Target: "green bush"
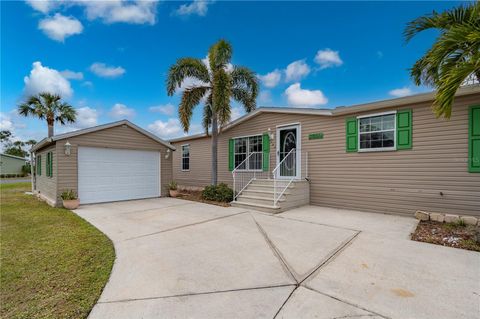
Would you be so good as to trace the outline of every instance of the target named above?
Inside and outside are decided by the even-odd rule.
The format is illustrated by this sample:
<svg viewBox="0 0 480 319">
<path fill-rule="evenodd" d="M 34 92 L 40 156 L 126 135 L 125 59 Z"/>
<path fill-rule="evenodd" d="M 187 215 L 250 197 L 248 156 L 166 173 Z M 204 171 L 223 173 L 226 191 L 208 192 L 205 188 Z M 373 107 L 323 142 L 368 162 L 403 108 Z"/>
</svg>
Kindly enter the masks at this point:
<svg viewBox="0 0 480 319">
<path fill-rule="evenodd" d="M 73 190 L 65 190 L 65 191 L 60 194 L 62 195 L 60 195 L 63 200 L 74 200 L 78 198 L 76 192 Z"/>
<path fill-rule="evenodd" d="M 216 186 L 212 185 L 205 187 L 203 191 L 202 192 L 202 198 L 208 200 L 216 201 L 221 202 L 229 202 L 233 200 L 233 190 L 223 183 L 220 184 Z"/>
<path fill-rule="evenodd" d="M 23 165 L 22 168 L 22 172 L 25 176 L 30 174 L 31 172 L 31 168 L 30 164 L 25 164 L 27 165 Z"/>
</svg>

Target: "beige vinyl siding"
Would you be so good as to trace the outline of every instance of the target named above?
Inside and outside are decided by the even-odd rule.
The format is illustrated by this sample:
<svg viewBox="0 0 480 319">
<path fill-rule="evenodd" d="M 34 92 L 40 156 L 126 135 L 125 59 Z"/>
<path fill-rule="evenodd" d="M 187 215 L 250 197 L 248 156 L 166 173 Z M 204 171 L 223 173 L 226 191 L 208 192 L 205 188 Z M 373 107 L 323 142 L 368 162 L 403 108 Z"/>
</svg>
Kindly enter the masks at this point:
<svg viewBox="0 0 480 319">
<path fill-rule="evenodd" d="M 165 158 L 167 147 L 158 143 L 158 142 L 125 125 L 106 129 L 73 137 L 66 139 L 57 141 L 56 145 L 59 167 L 58 172 L 59 178 L 57 187 L 59 194 L 67 189 L 72 189 L 78 192 L 77 186 L 78 182 L 78 167 L 77 163 L 78 153 L 78 146 L 84 146 L 124 149 L 158 151 L 160 152 L 161 178 L 161 193 L 164 197 L 168 192 L 168 184 L 172 178 L 172 158 L 171 154 L 167 160 Z M 64 152 L 64 146 L 67 140 L 71 145 L 71 156 L 66 156 Z"/>
<path fill-rule="evenodd" d="M 36 177 L 36 190 L 40 191 L 40 194 L 46 197 L 53 202 L 54 202 L 57 197 L 57 190 L 58 164 L 58 158 L 56 150 L 54 145 L 51 146 L 36 152 L 36 156 L 41 155 L 41 175 Z M 52 177 L 47 176 L 47 152 L 52 152 L 53 163 L 52 164 Z"/>
<path fill-rule="evenodd" d="M 273 113 L 262 113 L 222 133 L 219 141 L 218 172 L 219 181 L 231 184 L 231 174 L 228 170 L 228 139 L 232 137 L 264 133 L 270 128 L 274 131 L 278 125 L 301 123 L 302 162 L 304 162 L 304 152 L 308 152 L 308 169 L 311 182 L 310 192 L 311 204 L 376 212 L 411 215 L 417 209 L 424 210 L 480 216 L 480 174 L 468 172 L 467 162 L 468 156 L 468 106 L 479 103 L 480 98 L 478 94 L 457 98 L 453 110 L 451 120 L 436 119 L 431 110 L 429 102 L 413 105 L 401 105 L 376 111 L 340 116 L 301 115 Z M 348 117 L 400 109 L 413 108 L 413 148 L 408 150 L 376 152 L 349 153 L 345 152 L 345 118 Z M 198 186 L 208 185 L 210 181 L 210 138 L 200 138 L 173 143 L 176 147 L 186 143 L 190 143 L 191 168 L 189 172 L 179 172 L 179 152 L 174 152 L 173 178 L 181 185 Z M 274 166 L 276 149 L 274 140 L 271 144 L 271 171 Z M 324 132 L 324 139 L 308 140 L 308 134 Z"/>
</svg>

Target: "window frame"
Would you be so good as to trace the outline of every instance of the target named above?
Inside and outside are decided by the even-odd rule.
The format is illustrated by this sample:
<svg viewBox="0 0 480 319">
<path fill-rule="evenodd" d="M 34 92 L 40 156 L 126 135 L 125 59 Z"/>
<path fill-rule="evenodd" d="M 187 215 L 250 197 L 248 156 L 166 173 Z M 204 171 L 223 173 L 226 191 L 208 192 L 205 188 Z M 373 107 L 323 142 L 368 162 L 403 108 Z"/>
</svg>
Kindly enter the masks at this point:
<svg viewBox="0 0 480 319">
<path fill-rule="evenodd" d="M 53 176 L 53 153 L 54 152 L 50 151 L 45 154 L 47 154 L 46 167 L 46 176 L 50 178 L 54 177 Z"/>
<path fill-rule="evenodd" d="M 376 152 L 393 151 L 397 151 L 397 111 L 395 110 L 393 111 L 389 111 L 377 113 L 361 115 L 356 117 L 357 121 L 357 142 L 358 148 L 357 152 Z M 386 116 L 388 115 L 394 115 L 394 119 L 393 136 L 394 145 L 390 147 L 370 148 L 361 148 L 360 141 L 361 137 L 360 126 L 361 128 L 360 121 L 361 119 L 382 116 Z M 388 131 L 392 130 L 381 130 L 379 131 L 372 131 L 375 133 Z M 363 132 L 364 134 L 373 132 Z"/>
<path fill-rule="evenodd" d="M 181 169 L 183 172 L 187 172 L 190 171 L 190 144 L 185 144 L 181 145 L 181 152 L 182 150 L 181 157 Z M 188 147 L 188 164 L 188 169 L 184 169 L 184 158 L 187 158 L 187 157 L 184 157 L 184 153 L 183 151 L 184 147 Z"/>
<path fill-rule="evenodd" d="M 237 154 L 244 154 L 242 153 L 237 153 L 236 150 L 235 143 L 237 139 L 246 139 L 247 143 L 246 144 L 246 158 L 249 156 L 250 152 L 250 138 L 255 137 L 259 138 L 262 151 L 258 152 L 261 154 L 260 163 L 260 168 L 258 169 L 250 169 L 250 161 L 247 161 L 248 166 L 249 167 L 244 169 L 238 168 L 237 171 L 241 171 L 262 172 L 263 170 L 263 158 L 264 154 L 263 139 L 263 133 L 258 133 L 260 134 L 254 134 L 242 136 L 234 137 L 232 137 L 233 143 L 233 158 L 234 170 L 238 165 L 242 164 L 240 163 L 236 166 L 235 158 Z"/>
</svg>

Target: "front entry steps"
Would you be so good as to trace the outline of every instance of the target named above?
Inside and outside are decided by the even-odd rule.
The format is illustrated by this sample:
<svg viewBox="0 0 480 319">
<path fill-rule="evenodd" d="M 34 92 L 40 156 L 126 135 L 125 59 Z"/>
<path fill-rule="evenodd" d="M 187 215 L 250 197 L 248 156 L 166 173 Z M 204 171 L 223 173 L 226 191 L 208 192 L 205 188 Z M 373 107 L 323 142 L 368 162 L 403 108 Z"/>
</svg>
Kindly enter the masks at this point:
<svg viewBox="0 0 480 319">
<path fill-rule="evenodd" d="M 309 182 L 305 180 L 294 180 L 288 187 L 280 198 L 276 205 L 274 206 L 274 179 L 255 179 L 242 191 L 235 201 L 231 202 L 232 206 L 272 213 L 279 213 L 292 208 L 310 204 L 310 193 Z M 282 190 L 288 183 L 288 181 L 282 180 L 277 180 L 277 193 Z"/>
</svg>

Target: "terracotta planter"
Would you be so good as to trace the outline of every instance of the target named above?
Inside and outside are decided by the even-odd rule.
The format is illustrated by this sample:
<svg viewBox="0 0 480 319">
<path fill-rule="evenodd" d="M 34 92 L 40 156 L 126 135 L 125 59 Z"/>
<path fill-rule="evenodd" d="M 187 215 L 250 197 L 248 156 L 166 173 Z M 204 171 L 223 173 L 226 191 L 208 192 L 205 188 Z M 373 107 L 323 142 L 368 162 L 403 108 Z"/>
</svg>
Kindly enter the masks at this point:
<svg viewBox="0 0 480 319">
<path fill-rule="evenodd" d="M 177 190 L 169 190 L 170 196 L 173 197 L 177 197 L 179 195 L 179 191 Z"/>
<path fill-rule="evenodd" d="M 63 200 L 63 204 L 64 208 L 71 210 L 76 209 L 78 208 L 80 203 L 79 204 L 79 199 L 74 199 L 76 200 Z"/>
</svg>

